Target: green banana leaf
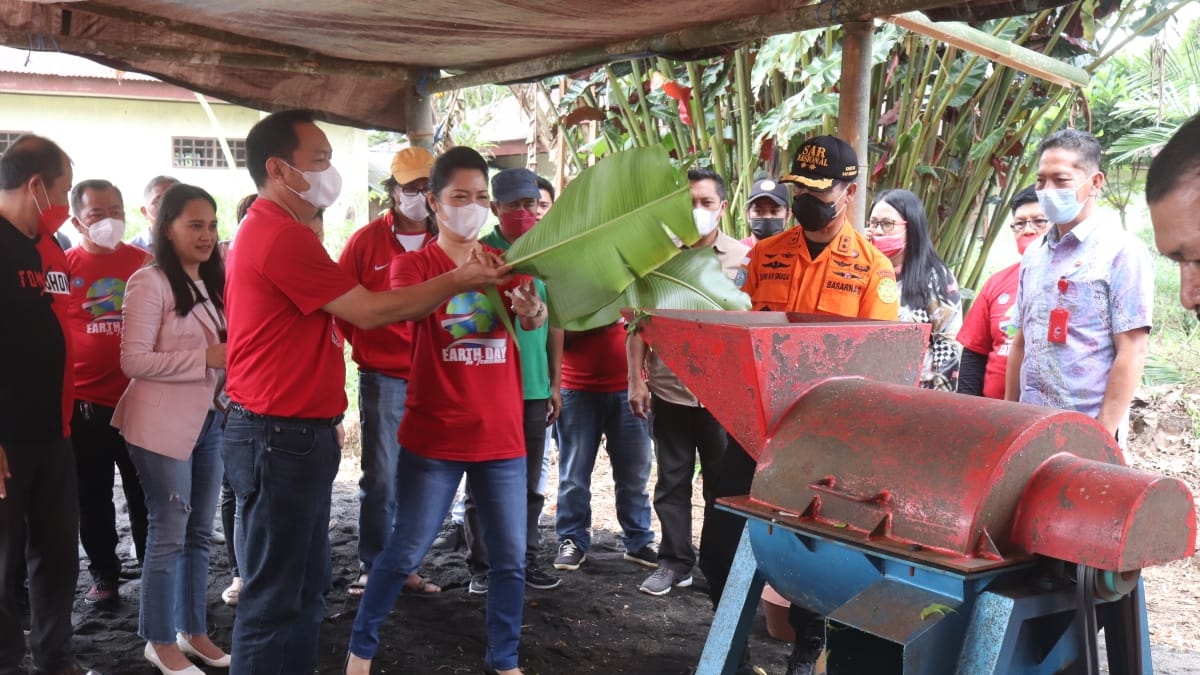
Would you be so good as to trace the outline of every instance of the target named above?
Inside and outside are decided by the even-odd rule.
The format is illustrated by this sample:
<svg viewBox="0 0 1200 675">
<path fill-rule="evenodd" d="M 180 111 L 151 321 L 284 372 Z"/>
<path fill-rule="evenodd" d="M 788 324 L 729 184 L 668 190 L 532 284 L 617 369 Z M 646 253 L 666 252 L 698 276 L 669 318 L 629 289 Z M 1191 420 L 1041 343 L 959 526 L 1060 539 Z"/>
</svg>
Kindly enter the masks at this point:
<svg viewBox="0 0 1200 675">
<path fill-rule="evenodd" d="M 679 253 L 678 240 L 688 245 L 700 239 L 691 212 L 689 188 L 661 145 L 615 153 L 589 168 L 571 182 L 542 221 L 515 242 L 505 256 L 518 272 L 538 277 L 546 283 L 551 324 L 571 330 L 584 330 L 603 325 L 588 317 L 616 315 L 608 310 L 634 282 L 650 273 Z"/>
<path fill-rule="evenodd" d="M 629 307 L 640 309 L 735 310 L 751 310 L 751 300 L 725 274 L 718 259 L 711 249 L 696 249 L 684 251 L 634 283 L 609 305 L 597 312 L 578 321 L 583 326 L 604 326 L 616 321 L 622 308 Z"/>
</svg>

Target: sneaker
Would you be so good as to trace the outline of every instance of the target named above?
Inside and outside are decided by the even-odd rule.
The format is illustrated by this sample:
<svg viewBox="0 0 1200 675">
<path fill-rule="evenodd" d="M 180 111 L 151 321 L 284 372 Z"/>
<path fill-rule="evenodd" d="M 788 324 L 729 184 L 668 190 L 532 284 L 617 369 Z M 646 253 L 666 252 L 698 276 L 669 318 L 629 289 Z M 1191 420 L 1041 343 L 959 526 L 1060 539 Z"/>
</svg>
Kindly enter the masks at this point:
<svg viewBox="0 0 1200 675">
<path fill-rule="evenodd" d="M 487 574 L 481 574 L 472 576 L 468 587 L 468 593 L 471 595 L 486 595 L 488 592 L 488 578 Z"/>
<path fill-rule="evenodd" d="M 658 552 L 652 544 L 648 544 L 635 552 L 625 552 L 623 559 L 643 566 L 652 569 L 656 569 L 659 567 L 658 560 Z"/>
<path fill-rule="evenodd" d="M 639 591 L 655 596 L 662 596 L 668 594 L 673 587 L 685 588 L 691 586 L 694 578 L 689 574 L 681 574 L 666 567 L 660 567 L 639 586 Z"/>
<path fill-rule="evenodd" d="M 450 522 L 444 526 L 435 539 L 431 547 L 433 550 L 456 550 L 464 544 L 463 527 L 462 523 Z"/>
<path fill-rule="evenodd" d="M 553 565 L 556 570 L 573 571 L 578 570 L 581 565 L 586 561 L 586 552 L 579 548 L 573 540 L 569 539 L 565 539 L 560 543 L 557 556 L 555 557 Z"/>
<path fill-rule="evenodd" d="M 103 580 L 97 580 L 91 587 L 85 595 L 86 600 L 93 603 L 100 603 L 113 602 L 119 599 L 118 586 L 116 581 Z"/>
<path fill-rule="evenodd" d="M 557 587 L 563 582 L 560 578 L 553 575 L 537 564 L 528 564 L 525 573 L 525 582 L 528 587 L 539 590 L 549 590 Z"/>
</svg>

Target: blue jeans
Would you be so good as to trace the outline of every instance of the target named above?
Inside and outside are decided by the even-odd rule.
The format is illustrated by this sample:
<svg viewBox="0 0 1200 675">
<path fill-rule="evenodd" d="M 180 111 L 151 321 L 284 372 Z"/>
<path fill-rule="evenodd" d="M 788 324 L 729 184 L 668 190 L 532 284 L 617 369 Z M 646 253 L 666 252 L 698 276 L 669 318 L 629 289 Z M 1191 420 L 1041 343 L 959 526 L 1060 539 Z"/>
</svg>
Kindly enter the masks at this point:
<svg viewBox="0 0 1200 675">
<path fill-rule="evenodd" d="M 360 371 L 359 400 L 362 452 L 361 460 L 362 476 L 359 482 L 360 514 L 358 551 L 361 569 L 368 570 L 377 555 L 383 550 L 395 513 L 395 476 L 400 448 L 397 435 L 405 407 L 407 380 L 367 371 Z"/>
<path fill-rule="evenodd" d="M 240 412 L 235 408 L 229 414 L 223 446 L 226 474 L 242 508 L 239 560 L 244 586 L 240 594 L 233 634 L 231 675 L 287 675 L 316 672 L 319 629 L 324 613 L 324 594 L 331 580 L 331 563 L 328 533 L 332 485 L 341 458 L 333 421 L 275 418 Z"/>
<path fill-rule="evenodd" d="M 636 552 L 655 541 L 651 527 L 651 509 L 647 487 L 653 458 L 647 422 L 629 412 L 626 392 L 590 392 L 563 388 L 562 393 L 563 405 L 561 415 L 557 423 L 560 441 L 556 530 L 560 541 L 571 539 L 581 550 L 588 551 L 591 541 L 591 481 L 602 433 L 605 437 L 615 485 L 615 507 L 623 533 L 622 540 L 627 551 Z"/>
<path fill-rule="evenodd" d="M 206 596 L 212 526 L 223 470 L 221 455 L 223 414 L 209 411 L 190 458 L 181 461 L 128 443 L 129 454 L 137 470 L 145 494 L 148 517 L 147 557 L 142 574 L 140 597 L 139 635 L 149 641 L 162 644 L 175 642 L 176 632 L 206 634 Z"/>
<path fill-rule="evenodd" d="M 480 462 L 458 462 L 425 458 L 402 449 L 396 478 L 397 514 L 392 532 L 382 553 L 375 560 L 352 630 L 349 651 L 360 658 L 373 659 L 378 646 L 379 630 L 401 592 L 406 578 L 416 569 L 431 547 L 464 473 L 477 504 L 490 563 L 486 604 L 487 650 L 484 663 L 490 668 L 504 670 L 517 667 L 524 593 L 526 531 L 524 525 L 526 514 L 526 458 Z"/>
</svg>

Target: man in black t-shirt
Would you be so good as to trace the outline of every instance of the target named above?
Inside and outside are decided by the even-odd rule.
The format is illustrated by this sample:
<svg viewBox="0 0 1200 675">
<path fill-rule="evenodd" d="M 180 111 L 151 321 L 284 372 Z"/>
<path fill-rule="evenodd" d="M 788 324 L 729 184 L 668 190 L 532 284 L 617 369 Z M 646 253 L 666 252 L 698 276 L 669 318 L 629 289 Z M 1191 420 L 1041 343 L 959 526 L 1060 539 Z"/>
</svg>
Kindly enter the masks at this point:
<svg viewBox="0 0 1200 675">
<path fill-rule="evenodd" d="M 17 675 L 26 649 L 14 589 L 22 557 L 29 561 L 29 597 L 34 617 L 29 636 L 34 675 L 81 675 L 91 672 L 76 663 L 71 648 L 71 611 L 78 574 L 76 476 L 69 437 L 70 407 L 73 400 L 70 336 L 65 323 L 70 296 L 65 255 L 52 235 L 67 217 L 67 193 L 73 179 L 69 159 L 54 142 L 34 136 L 22 136 L 0 158 L 0 316 L 10 317 L 13 324 L 0 333 L 0 675 Z"/>
</svg>

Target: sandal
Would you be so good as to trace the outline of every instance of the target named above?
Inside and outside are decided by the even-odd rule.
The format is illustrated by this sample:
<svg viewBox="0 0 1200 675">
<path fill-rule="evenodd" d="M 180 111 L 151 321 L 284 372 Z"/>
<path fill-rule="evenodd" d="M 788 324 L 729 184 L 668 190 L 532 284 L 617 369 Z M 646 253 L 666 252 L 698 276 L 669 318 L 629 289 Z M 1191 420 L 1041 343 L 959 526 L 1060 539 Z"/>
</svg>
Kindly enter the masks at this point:
<svg viewBox="0 0 1200 675">
<path fill-rule="evenodd" d="M 233 582 L 223 591 L 220 596 L 223 602 L 228 606 L 237 606 L 242 586 L 242 581 L 240 577 L 234 577 Z"/>
<path fill-rule="evenodd" d="M 363 572 L 351 583 L 347 591 L 348 596 L 358 598 L 364 594 L 367 583 L 368 577 L 367 573 Z"/>
</svg>

